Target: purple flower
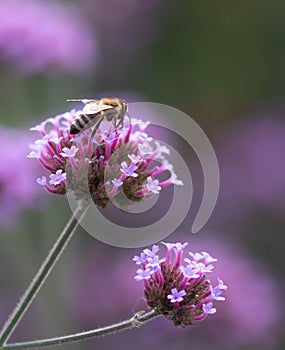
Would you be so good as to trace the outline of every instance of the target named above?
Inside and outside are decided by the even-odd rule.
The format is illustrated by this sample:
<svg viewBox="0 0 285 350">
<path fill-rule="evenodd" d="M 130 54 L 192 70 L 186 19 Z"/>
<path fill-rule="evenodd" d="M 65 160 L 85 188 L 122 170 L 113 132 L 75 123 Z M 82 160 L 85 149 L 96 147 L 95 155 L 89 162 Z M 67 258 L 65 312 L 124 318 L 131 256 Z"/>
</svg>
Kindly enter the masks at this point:
<svg viewBox="0 0 285 350">
<path fill-rule="evenodd" d="M 162 164 L 168 161 L 161 152 L 157 151 L 165 149 L 156 141 L 147 137 L 144 127 L 141 131 L 138 121 L 115 132 L 111 122 L 106 122 L 100 125 L 94 138 L 90 141 L 90 130 L 83 131 L 76 136 L 70 135 L 70 126 L 74 118 L 78 117 L 82 111 L 73 111 L 49 119 L 30 129 L 41 133 L 41 137 L 30 146 L 31 151 L 28 157 L 37 159 L 43 167 L 50 172 L 50 179 L 48 183 L 45 178 L 37 179 L 38 183 L 51 193 L 65 194 L 68 189 L 73 191 L 77 199 L 89 199 L 90 195 L 95 204 L 104 208 L 111 200 L 122 206 L 128 205 L 128 200 L 137 202 L 153 194 L 157 194 L 162 187 L 172 184 L 173 170 L 166 169 L 163 164 L 157 173 L 157 167 L 154 163 L 158 157 Z M 158 175 L 162 173 L 168 176 L 169 180 L 164 180 L 161 186 Z M 142 148 L 149 151 L 142 153 Z M 109 123 L 109 129 L 105 125 Z"/>
<path fill-rule="evenodd" d="M 44 176 L 41 178 L 37 178 L 37 180 L 36 180 L 38 184 L 42 185 L 42 186 L 46 185 L 47 181 L 46 177 Z"/>
<path fill-rule="evenodd" d="M 137 156 L 133 154 L 129 155 L 128 156 L 131 161 L 131 162 L 136 164 L 137 163 L 142 159 L 140 155 Z"/>
<path fill-rule="evenodd" d="M 10 227 L 17 223 L 17 220 L 21 212 L 25 209 L 34 209 L 40 207 L 39 198 L 40 200 L 40 192 L 36 183 L 35 182 L 35 178 L 39 176 L 40 171 L 36 164 L 32 164 L 26 157 L 25 155 L 28 150 L 27 144 L 31 141 L 23 131 L 1 126 L 0 129 L 0 156 L 1 160 L 0 167 L 0 226 L 5 226 Z"/>
<path fill-rule="evenodd" d="M 203 308 L 202 306 L 204 312 L 207 314 L 215 314 L 216 312 L 216 308 L 213 308 L 213 304 L 210 302 L 211 303 L 203 304 Z"/>
<path fill-rule="evenodd" d="M 34 73 L 50 72 L 61 73 L 65 72 L 74 73 L 81 73 L 89 70 L 94 67 L 94 62 L 96 62 L 96 39 L 88 22 L 80 13 L 79 8 L 69 5 L 53 1 L 27 0 L 2 0 L 0 6 L 0 60 L 4 61 L 11 65 L 15 70 L 29 74 Z"/>
<path fill-rule="evenodd" d="M 149 257 L 147 258 L 147 262 L 146 266 L 152 270 L 150 271 L 156 272 L 160 272 L 161 267 L 160 266 L 161 263 L 165 261 L 165 259 L 159 259 L 159 257 L 160 256 L 156 255 L 153 257 Z"/>
<path fill-rule="evenodd" d="M 146 280 L 151 278 L 151 274 L 154 272 L 149 268 L 144 269 L 146 270 L 140 269 L 137 270 L 137 276 L 136 274 L 135 278 L 137 281 Z"/>
<path fill-rule="evenodd" d="M 187 244 L 178 243 L 174 244 L 164 243 L 167 248 L 166 258 L 160 259 L 158 255 L 153 255 L 158 252 L 158 247 L 154 245 L 152 251 L 152 260 L 147 259 L 148 263 L 143 260 L 135 278 L 138 281 L 144 281 L 144 292 L 147 303 L 150 307 L 174 322 L 175 326 L 185 327 L 193 325 L 197 321 L 204 319 L 209 314 L 215 313 L 216 309 L 212 307 L 212 302 L 216 300 L 225 300 L 220 295 L 222 290 L 227 287 L 219 280 L 219 286 L 213 287 L 205 272 L 202 268 L 197 269 L 195 265 L 188 264 L 186 267 L 181 264 L 183 251 Z M 205 260 L 210 256 L 207 252 L 202 252 Z M 133 259 L 138 264 L 140 260 L 137 256 Z M 199 265 L 206 267 L 205 263 L 199 262 Z M 171 257 L 174 250 L 175 258 Z M 153 264 L 156 268 L 152 269 Z"/>
<path fill-rule="evenodd" d="M 170 301 L 172 303 L 178 302 L 178 303 L 182 301 L 183 301 L 183 296 L 187 295 L 186 294 L 185 290 L 182 290 L 178 292 L 179 291 L 175 288 L 171 289 L 171 291 L 172 294 L 167 295 L 167 297 Z"/>
<path fill-rule="evenodd" d="M 137 265 L 140 265 L 146 263 L 147 259 L 146 255 L 145 253 L 141 253 L 140 256 L 134 256 L 133 261 L 135 261 Z"/>
<path fill-rule="evenodd" d="M 113 185 L 113 187 L 111 191 L 109 192 L 109 196 L 112 197 L 114 197 L 116 195 L 118 188 L 123 184 L 123 180 L 122 182 L 121 179 L 114 178 L 112 181 Z"/>
<path fill-rule="evenodd" d="M 55 174 L 51 174 L 50 177 L 51 180 L 48 182 L 52 185 L 58 185 L 62 183 L 65 183 L 66 177 L 66 173 L 64 173 L 63 174 L 62 169 L 58 169 L 60 170 L 57 170 Z"/>
<path fill-rule="evenodd" d="M 64 151 L 60 153 L 61 156 L 66 157 L 74 157 L 78 150 L 79 149 L 75 146 L 71 146 L 71 148 L 64 147 L 63 150 Z"/>
<path fill-rule="evenodd" d="M 215 262 L 215 267 L 211 273 L 211 278 L 217 281 L 209 290 L 212 300 L 204 303 L 203 308 L 207 314 L 212 308 L 209 303 L 213 303 L 224 300 L 223 293 L 227 288 L 223 281 L 224 278 L 229 287 L 226 293 L 226 301 L 220 304 L 214 318 L 209 318 L 200 330 L 196 327 L 196 332 L 193 336 L 193 344 L 203 344 L 203 340 L 206 338 L 218 347 L 227 349 L 231 348 L 231 344 L 237 344 L 235 349 L 239 349 L 247 346 L 250 348 L 263 349 L 275 348 L 273 345 L 278 337 L 278 331 L 280 322 L 282 322 L 282 309 L 283 305 L 282 296 L 279 291 L 280 287 L 275 279 L 273 273 L 268 273 L 264 264 L 250 258 L 243 247 L 241 250 L 235 240 L 235 245 L 219 238 L 217 232 L 205 232 L 199 236 L 192 237 L 192 248 L 199 251 L 211 250 L 212 254 L 219 257 L 219 261 Z M 188 255 L 197 258 L 201 253 Z M 224 330 L 223 337 L 220 337 L 220 329 Z M 185 233 L 182 237 L 186 237 L 189 235 Z M 189 334 L 185 335 L 186 340 Z M 204 253 L 204 259 L 207 258 Z M 223 276 L 222 280 L 219 276 Z"/>
<path fill-rule="evenodd" d="M 285 204 L 285 165 L 283 151 L 285 148 L 285 124 L 282 118 L 265 117 L 261 116 L 245 120 L 234 124 L 229 128 L 225 130 L 223 135 L 220 140 L 220 144 L 216 149 L 220 160 L 221 180 L 221 197 L 220 204 L 217 208 L 217 214 L 222 216 L 217 218 L 217 221 L 228 221 L 232 224 L 232 220 L 235 219 L 234 225 L 240 224 L 243 221 L 236 215 L 240 215 L 242 219 L 255 212 L 259 208 L 270 210 L 283 213 L 283 209 Z"/>
<path fill-rule="evenodd" d="M 159 251 L 159 247 L 157 245 L 153 245 L 151 250 L 147 248 L 143 250 L 143 252 L 147 257 L 151 257 L 151 258 L 155 257 L 157 252 Z"/>
<path fill-rule="evenodd" d="M 224 289 L 224 288 L 220 288 L 220 285 L 218 285 L 218 286 L 212 289 L 212 295 L 214 299 L 215 300 L 219 300 L 224 301 L 225 299 L 225 298 L 221 296 L 222 292 L 222 289 Z"/>
<path fill-rule="evenodd" d="M 138 149 L 139 147 L 139 153 L 142 157 L 146 155 L 149 155 L 153 153 L 153 147 L 147 142 L 143 142 L 145 143 L 139 144 Z M 134 138 L 139 138 L 137 133 Z"/>
<path fill-rule="evenodd" d="M 152 180 L 151 176 L 147 177 L 147 189 L 151 192 L 155 194 L 158 194 L 161 189 L 161 186 L 157 185 L 159 184 L 159 182 L 156 178 L 156 180 Z"/>
<path fill-rule="evenodd" d="M 194 269 L 192 265 L 189 265 L 185 266 L 180 266 L 180 269 L 187 278 L 198 278 L 199 276 L 200 275 L 196 272 L 198 272 L 195 268 L 194 266 Z"/>
<path fill-rule="evenodd" d="M 121 163 L 121 167 L 120 171 L 125 175 L 125 177 L 131 176 L 132 177 L 137 177 L 138 175 L 139 174 L 135 173 L 135 169 L 136 171 L 138 167 L 133 163 L 131 162 L 129 166 L 126 161 L 124 161 Z"/>
</svg>

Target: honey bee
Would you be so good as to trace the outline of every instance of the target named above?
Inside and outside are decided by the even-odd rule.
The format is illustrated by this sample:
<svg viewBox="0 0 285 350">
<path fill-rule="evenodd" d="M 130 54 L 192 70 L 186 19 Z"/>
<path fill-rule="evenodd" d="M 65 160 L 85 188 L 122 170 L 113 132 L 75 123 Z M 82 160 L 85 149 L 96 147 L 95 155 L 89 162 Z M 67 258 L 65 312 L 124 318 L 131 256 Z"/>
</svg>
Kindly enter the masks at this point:
<svg viewBox="0 0 285 350">
<path fill-rule="evenodd" d="M 85 130 L 94 126 L 91 135 L 90 139 L 92 139 L 96 133 L 100 125 L 103 120 L 112 121 L 115 131 L 119 126 L 123 127 L 124 125 L 125 116 L 127 115 L 128 106 L 126 101 L 122 99 L 113 97 L 107 97 L 99 100 L 85 99 L 70 99 L 66 101 L 80 101 L 84 103 L 84 107 L 81 114 L 75 118 L 70 127 L 70 134 L 73 135 L 79 134 L 80 132 Z"/>
</svg>

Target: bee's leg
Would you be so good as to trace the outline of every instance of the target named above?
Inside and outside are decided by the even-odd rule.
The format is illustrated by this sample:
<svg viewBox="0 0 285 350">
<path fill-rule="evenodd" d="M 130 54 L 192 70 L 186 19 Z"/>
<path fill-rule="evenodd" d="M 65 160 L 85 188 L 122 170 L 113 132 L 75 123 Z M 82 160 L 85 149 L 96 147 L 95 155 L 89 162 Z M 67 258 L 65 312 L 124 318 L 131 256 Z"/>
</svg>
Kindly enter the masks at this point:
<svg viewBox="0 0 285 350">
<path fill-rule="evenodd" d="M 113 118 L 112 122 L 116 133 L 117 133 L 117 130 L 121 123 L 122 127 L 123 126 L 121 117 L 115 117 L 117 118 Z"/>
<path fill-rule="evenodd" d="M 127 112 L 126 115 L 128 116 L 129 122 L 130 127 L 131 125 L 131 118 L 129 114 Z M 124 120 L 125 119 L 123 119 L 122 124 Z"/>
<path fill-rule="evenodd" d="M 118 127 L 117 123 L 117 119 L 115 118 L 112 119 L 113 126 L 117 134 L 117 127 Z"/>
<path fill-rule="evenodd" d="M 122 116 L 120 116 L 115 120 L 113 121 L 115 122 L 114 127 L 117 129 L 120 125 L 123 129 L 124 125 L 124 116 L 120 115 Z"/>
<path fill-rule="evenodd" d="M 92 140 L 96 133 L 100 125 L 104 118 L 104 116 L 101 116 L 96 123 L 93 129 L 90 137 L 90 141 Z"/>
<path fill-rule="evenodd" d="M 125 115 L 121 115 L 118 119 L 117 122 L 117 126 L 115 127 L 117 127 L 121 126 L 123 129 L 124 125 L 125 117 L 127 114 L 129 121 L 130 125 L 131 124 L 131 120 L 129 115 L 127 112 Z"/>
</svg>

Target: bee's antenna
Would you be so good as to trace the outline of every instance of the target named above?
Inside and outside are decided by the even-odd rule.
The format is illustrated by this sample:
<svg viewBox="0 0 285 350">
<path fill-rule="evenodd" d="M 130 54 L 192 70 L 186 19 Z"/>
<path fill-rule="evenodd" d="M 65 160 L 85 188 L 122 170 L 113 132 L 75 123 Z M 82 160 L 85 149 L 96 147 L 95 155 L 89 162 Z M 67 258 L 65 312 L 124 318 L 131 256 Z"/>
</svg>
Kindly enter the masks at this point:
<svg viewBox="0 0 285 350">
<path fill-rule="evenodd" d="M 87 104 L 94 101 L 94 102 L 97 100 L 89 99 L 68 99 L 65 101 L 70 102 L 83 102 L 81 103 Z"/>
</svg>

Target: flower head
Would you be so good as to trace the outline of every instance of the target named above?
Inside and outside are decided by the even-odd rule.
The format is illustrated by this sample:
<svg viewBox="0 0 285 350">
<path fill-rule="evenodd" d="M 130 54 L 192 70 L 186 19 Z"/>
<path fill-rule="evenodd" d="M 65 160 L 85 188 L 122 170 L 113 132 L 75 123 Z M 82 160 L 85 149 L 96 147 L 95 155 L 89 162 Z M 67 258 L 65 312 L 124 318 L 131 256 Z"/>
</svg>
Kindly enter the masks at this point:
<svg viewBox="0 0 285 350">
<path fill-rule="evenodd" d="M 160 189 L 173 183 L 174 174 L 173 169 L 165 166 L 167 161 L 161 151 L 161 145 L 146 134 L 145 129 L 141 130 L 140 124 L 136 123 L 127 125 L 115 131 L 111 122 L 104 121 L 99 127 L 94 138 L 90 140 L 90 130 L 84 130 L 76 136 L 70 134 L 70 126 L 75 118 L 79 116 L 82 111 L 73 111 L 50 118 L 31 129 L 41 133 L 41 138 L 37 140 L 30 146 L 31 151 L 28 157 L 37 159 L 44 168 L 50 173 L 48 177 L 41 177 L 36 181 L 49 192 L 59 194 L 65 194 L 68 189 L 73 190 L 77 199 L 92 199 L 95 204 L 102 207 L 106 207 L 110 200 L 114 201 L 121 207 L 127 206 L 131 200 L 137 202 L 145 198 L 159 193 Z M 163 181 L 159 181 L 159 174 L 163 174 Z M 161 163 L 159 167 L 156 162 Z M 105 123 L 109 124 L 108 128 Z"/>
<path fill-rule="evenodd" d="M 10 64 L 16 70 L 27 74 L 53 72 L 60 73 L 62 72 L 81 73 L 93 67 L 96 60 L 96 40 L 86 18 L 80 14 L 79 8 L 65 4 L 53 1 L 25 0 L 1 0 L 0 23 L 0 59 Z"/>
<path fill-rule="evenodd" d="M 179 243 L 174 244 L 168 243 L 163 243 L 167 248 L 166 257 L 161 259 L 157 256 L 158 247 L 154 245 L 152 250 L 145 249 L 140 257 L 136 255 L 133 260 L 140 266 L 135 277 L 137 281 L 144 281 L 144 292 L 146 300 L 149 306 L 168 319 L 173 321 L 176 326 L 184 327 L 193 325 L 197 321 L 204 319 L 209 314 L 213 314 L 217 311 L 213 306 L 213 301 L 222 301 L 226 299 L 221 296 L 222 290 L 228 289 L 221 279 L 218 279 L 218 285 L 213 287 L 206 273 L 210 271 L 205 272 L 208 261 L 213 262 L 217 260 L 213 258 L 206 252 L 189 254 L 193 260 L 186 258 L 187 266 L 182 265 L 182 255 L 187 243 L 183 244 Z M 199 258 L 199 264 L 195 259 Z M 173 251 L 175 256 L 173 258 Z"/>
<path fill-rule="evenodd" d="M 15 226 L 21 213 L 24 209 L 33 209 L 41 207 L 41 192 L 33 179 L 39 176 L 40 170 L 37 164 L 33 164 L 24 156 L 28 150 L 28 142 L 30 142 L 30 137 L 22 130 L 14 129 L 2 126 L 0 126 L 0 155 L 1 159 L 0 170 L 0 226 L 11 227 Z"/>
</svg>

